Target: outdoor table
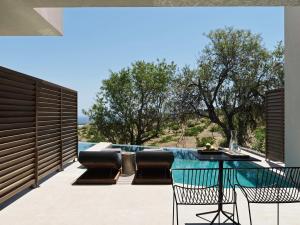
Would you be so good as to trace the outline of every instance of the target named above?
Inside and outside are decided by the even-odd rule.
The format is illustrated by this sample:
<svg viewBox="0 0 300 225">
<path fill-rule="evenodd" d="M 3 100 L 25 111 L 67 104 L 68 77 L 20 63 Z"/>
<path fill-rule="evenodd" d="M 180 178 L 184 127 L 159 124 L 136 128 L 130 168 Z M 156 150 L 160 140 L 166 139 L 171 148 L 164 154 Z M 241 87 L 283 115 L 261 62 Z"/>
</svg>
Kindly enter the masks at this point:
<svg viewBox="0 0 300 225">
<path fill-rule="evenodd" d="M 231 155 L 227 153 L 225 152 L 227 151 L 218 150 L 220 151 L 215 151 L 211 153 L 207 151 L 204 152 L 198 151 L 198 155 L 197 153 L 196 156 L 199 160 L 204 161 L 217 161 L 219 165 L 218 170 L 219 171 L 218 176 L 218 208 L 216 211 L 204 213 L 207 214 L 216 212 L 215 218 L 221 214 L 221 213 L 227 218 L 235 224 L 239 224 L 238 223 L 234 221 L 231 217 L 227 215 L 228 213 L 223 210 L 223 204 L 222 202 L 224 189 L 223 188 L 223 172 L 224 162 L 227 161 L 260 161 L 260 160 L 250 156 L 244 157 L 246 156 L 241 156 Z M 197 216 L 201 214 L 196 214 L 196 216 Z"/>
</svg>

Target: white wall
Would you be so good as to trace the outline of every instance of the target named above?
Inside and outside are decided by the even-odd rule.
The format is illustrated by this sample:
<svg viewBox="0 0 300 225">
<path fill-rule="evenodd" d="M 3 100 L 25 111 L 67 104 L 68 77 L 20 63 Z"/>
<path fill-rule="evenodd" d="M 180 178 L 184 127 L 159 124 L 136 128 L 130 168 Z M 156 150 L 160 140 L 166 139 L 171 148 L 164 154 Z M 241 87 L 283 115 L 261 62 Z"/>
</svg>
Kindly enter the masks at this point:
<svg viewBox="0 0 300 225">
<path fill-rule="evenodd" d="M 285 10 L 285 161 L 287 166 L 300 166 L 300 7 L 286 7 Z"/>
</svg>

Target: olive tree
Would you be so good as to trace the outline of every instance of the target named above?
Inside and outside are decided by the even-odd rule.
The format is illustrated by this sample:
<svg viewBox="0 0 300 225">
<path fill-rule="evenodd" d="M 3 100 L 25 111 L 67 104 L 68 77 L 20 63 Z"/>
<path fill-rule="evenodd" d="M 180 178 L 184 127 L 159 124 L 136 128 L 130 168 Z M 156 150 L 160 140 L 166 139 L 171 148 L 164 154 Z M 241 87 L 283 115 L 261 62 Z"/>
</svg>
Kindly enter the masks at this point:
<svg viewBox="0 0 300 225">
<path fill-rule="evenodd" d="M 283 85 L 283 48 L 280 42 L 273 51 L 267 50 L 262 43 L 262 39 L 260 35 L 254 34 L 247 30 L 236 29 L 228 28 L 215 30 L 206 35 L 209 41 L 199 56 L 196 69 L 184 68 L 176 81 L 180 84 L 176 85 L 184 89 L 176 99 L 180 99 L 179 104 L 183 104 L 180 108 L 185 108 L 188 112 L 193 111 L 197 116 L 209 118 L 211 122 L 217 124 L 221 127 L 226 138 L 226 145 L 228 145 L 231 137 L 231 130 L 237 130 L 239 144 L 244 144 L 247 140 L 249 130 L 253 130 L 263 119 L 264 113 L 264 97 L 267 90 L 273 89 Z"/>
<path fill-rule="evenodd" d="M 158 61 L 154 63 L 147 63 L 143 61 L 138 61 L 132 64 L 129 68 L 125 68 L 117 72 L 111 72 L 109 79 L 103 81 L 95 103 L 89 110 L 84 112 L 91 119 L 91 126 L 95 126 L 99 135 L 103 136 L 107 140 L 115 143 L 134 144 L 140 145 L 158 136 L 164 124 L 168 117 L 167 109 L 166 105 L 170 97 L 170 86 L 176 70 L 176 66 L 173 62 L 169 64 L 164 61 Z"/>
</svg>

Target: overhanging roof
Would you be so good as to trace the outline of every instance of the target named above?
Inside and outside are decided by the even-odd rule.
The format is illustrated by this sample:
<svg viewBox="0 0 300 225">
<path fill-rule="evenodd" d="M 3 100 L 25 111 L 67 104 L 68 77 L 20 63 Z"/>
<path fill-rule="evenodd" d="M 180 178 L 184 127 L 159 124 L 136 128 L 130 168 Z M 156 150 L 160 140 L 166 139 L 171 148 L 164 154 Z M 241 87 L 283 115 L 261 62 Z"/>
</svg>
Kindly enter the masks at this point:
<svg viewBox="0 0 300 225">
<path fill-rule="evenodd" d="M 27 4 L 36 7 L 92 7 L 115 6 L 126 6 L 130 7 L 147 6 L 151 7 L 152 6 L 280 6 L 295 5 L 299 5 L 300 0 L 58 0 L 23 0 L 29 3 Z"/>
<path fill-rule="evenodd" d="M 12 35 L 16 36 L 21 35 L 62 35 L 63 31 L 62 29 L 63 25 L 63 12 L 62 8 L 69 7 L 140 7 L 185 6 L 300 6 L 300 0 L 58 0 L 1 0 L 0 5 L 0 35 Z"/>
</svg>

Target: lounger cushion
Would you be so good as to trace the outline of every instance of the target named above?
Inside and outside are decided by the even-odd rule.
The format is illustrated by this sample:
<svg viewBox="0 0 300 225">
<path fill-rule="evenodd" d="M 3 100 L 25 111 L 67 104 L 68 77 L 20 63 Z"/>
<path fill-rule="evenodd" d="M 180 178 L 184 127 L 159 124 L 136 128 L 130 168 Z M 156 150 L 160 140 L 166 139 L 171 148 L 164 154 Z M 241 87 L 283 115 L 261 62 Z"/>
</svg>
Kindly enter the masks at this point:
<svg viewBox="0 0 300 225">
<path fill-rule="evenodd" d="M 174 160 L 174 156 L 172 152 L 160 151 L 142 151 L 136 153 L 136 159 L 137 167 L 138 169 L 155 168 L 170 169 Z"/>
<path fill-rule="evenodd" d="M 107 151 L 121 153 L 122 151 L 122 149 L 120 148 L 106 148 L 100 151 Z"/>
<path fill-rule="evenodd" d="M 88 169 L 112 169 L 119 170 L 121 167 L 121 153 L 117 151 L 108 151 L 102 150 L 104 151 L 81 151 L 78 158 L 79 162 Z"/>
</svg>

